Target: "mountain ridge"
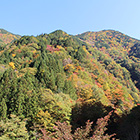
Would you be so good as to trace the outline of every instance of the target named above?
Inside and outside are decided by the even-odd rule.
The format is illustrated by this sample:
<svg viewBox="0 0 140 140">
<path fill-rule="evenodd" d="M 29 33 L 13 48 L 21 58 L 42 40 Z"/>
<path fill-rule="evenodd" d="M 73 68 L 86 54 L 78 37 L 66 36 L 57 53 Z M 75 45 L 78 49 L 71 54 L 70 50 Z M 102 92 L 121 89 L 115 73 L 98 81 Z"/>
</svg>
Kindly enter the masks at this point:
<svg viewBox="0 0 140 140">
<path fill-rule="evenodd" d="M 118 33 L 116 32 L 123 34 L 121 35 L 125 35 L 129 37 L 138 41 L 140 41 L 140 39 L 138 39 L 134 37 L 133 37 L 130 35 L 128 35 L 120 31 L 111 29 L 102 29 L 104 30 L 94 31 L 86 31 L 81 33 L 75 34 L 77 35 L 71 34 L 69 35 L 76 36 L 77 36 L 88 33 L 97 33 L 107 31 L 114 32 Z M 16 34 L 8 31 L 6 29 L 0 28 L 0 33 L 7 34 L 7 33 L 9 34 L 18 35 L 16 36 L 21 36 L 20 34 Z M 58 30 L 56 30 L 49 33 L 44 33 L 46 32 L 40 34 L 49 34 L 53 33 L 57 31 L 61 31 L 66 33 L 67 35 L 68 33 L 60 29 Z M 21 35 L 23 36 L 25 35 Z"/>
<path fill-rule="evenodd" d="M 128 37 L 138 41 L 140 41 L 140 39 L 138 39 L 134 37 L 133 37 L 130 35 L 128 35 L 120 31 L 111 29 L 103 29 L 105 30 L 93 31 L 86 31 L 82 33 L 74 35 L 77 36 L 83 35 L 89 33 L 95 33 L 106 32 L 107 31 L 112 32 L 121 33 L 123 35 L 128 36 Z"/>
<path fill-rule="evenodd" d="M 0 45 L 5 45 L 14 41 L 15 40 L 20 38 L 22 36 L 15 34 L 14 34 L 10 32 L 7 31 L 7 30 L 0 28 Z"/>
</svg>

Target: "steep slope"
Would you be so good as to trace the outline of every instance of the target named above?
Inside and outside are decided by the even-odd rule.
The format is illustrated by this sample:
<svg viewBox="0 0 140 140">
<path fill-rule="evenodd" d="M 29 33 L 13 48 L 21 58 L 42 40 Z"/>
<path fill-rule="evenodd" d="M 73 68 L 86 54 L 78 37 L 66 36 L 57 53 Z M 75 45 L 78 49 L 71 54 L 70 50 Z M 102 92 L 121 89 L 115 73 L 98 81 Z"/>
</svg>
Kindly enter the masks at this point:
<svg viewBox="0 0 140 140">
<path fill-rule="evenodd" d="M 140 58 L 140 43 L 136 43 L 135 45 L 131 47 L 129 53 L 129 57 L 131 57 L 132 55 L 132 57 L 135 56 L 133 57 Z"/>
<path fill-rule="evenodd" d="M 132 46 L 138 41 L 128 37 L 123 38 L 118 32 L 116 38 L 114 34 L 114 40 L 110 37 L 109 39 L 110 34 L 102 36 L 98 35 L 94 37 L 95 39 L 90 38 L 90 40 L 85 39 L 93 35 L 91 34 L 87 37 L 88 32 L 80 36 L 85 36 L 84 40 L 79 36 L 72 36 L 60 30 L 54 32 L 49 34 L 42 34 L 38 36 L 24 36 L 7 45 L 0 53 L 0 104 L 1 102 L 0 111 L 0 119 L 10 118 L 11 113 L 23 118 L 28 118 L 27 125 L 28 131 L 35 130 L 37 136 L 40 131 L 40 127 L 50 132 L 53 132 L 57 121 L 71 123 L 73 128 L 84 125 L 87 120 L 95 121 L 100 117 L 107 115 L 109 111 L 114 110 L 114 115 L 111 121 L 117 122 L 118 117 L 115 118 L 115 115 L 120 117 L 121 115 L 129 112 L 129 111 L 140 103 L 140 94 L 139 90 L 136 86 L 136 81 L 134 82 L 130 71 L 122 61 L 126 59 L 135 63 L 132 56 L 128 56 L 129 51 L 124 51 Z M 111 35 L 115 33 L 111 30 Z M 106 44 L 105 48 L 100 45 L 105 45 Z M 103 38 L 103 42 L 99 39 Z M 123 57 L 118 60 L 118 57 Z M 128 45 L 125 44 L 129 41 Z"/>
<path fill-rule="evenodd" d="M 110 105 L 113 107 L 117 107 L 117 109 L 123 108 L 123 110 L 133 107 L 137 103 L 139 102 L 139 92 L 132 81 L 129 72 L 114 61 L 109 55 L 102 52 L 97 49 L 92 47 L 81 41 L 77 38 L 66 33 L 58 30 L 50 34 L 46 34 L 35 37 L 31 36 L 25 36 L 16 41 L 3 51 L 1 55 L 2 68 L 5 63 L 5 68 L 9 66 L 16 70 L 17 76 L 21 76 L 29 70 L 30 70 L 41 83 L 42 79 L 45 87 L 49 88 L 55 92 L 66 91 L 64 84 L 59 87 L 58 73 L 63 74 L 63 83 L 67 81 L 71 81 L 73 86 L 73 90 L 69 93 L 71 98 L 75 99 L 78 98 L 82 98 L 85 100 L 93 99 L 97 101 L 101 101 L 105 105 Z M 45 69 L 45 67 L 49 69 L 48 73 L 55 81 L 46 81 L 45 76 L 43 77 L 41 73 L 41 69 Z M 61 67 L 61 72 L 59 67 Z M 54 82 L 50 84 L 50 82 Z"/>
<path fill-rule="evenodd" d="M 20 36 L 18 35 L 13 34 L 3 29 L 0 29 L 0 46 L 13 42 L 15 40 L 20 38 Z"/>
<path fill-rule="evenodd" d="M 109 30 L 103 30 L 105 31 L 95 32 L 87 32 L 76 36 L 78 37 L 85 42 L 86 42 L 106 54 L 117 63 L 124 67 L 130 72 L 131 76 L 132 79 L 138 89 L 140 89 L 139 79 L 140 75 L 140 68 L 139 49 L 139 45 L 140 41 L 136 39 L 130 37 L 117 31 Z"/>
</svg>

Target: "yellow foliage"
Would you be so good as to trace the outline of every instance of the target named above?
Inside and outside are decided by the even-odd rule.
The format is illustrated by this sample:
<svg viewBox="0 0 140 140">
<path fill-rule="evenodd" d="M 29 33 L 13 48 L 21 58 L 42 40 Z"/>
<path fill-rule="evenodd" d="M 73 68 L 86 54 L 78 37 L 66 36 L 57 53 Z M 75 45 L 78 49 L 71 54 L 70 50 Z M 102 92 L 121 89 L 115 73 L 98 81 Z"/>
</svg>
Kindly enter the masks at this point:
<svg viewBox="0 0 140 140">
<path fill-rule="evenodd" d="M 12 54 L 12 57 L 15 57 L 16 55 L 17 54 Z"/>
<path fill-rule="evenodd" d="M 87 50 L 85 46 L 83 46 L 83 50 L 89 55 L 91 55 Z"/>
<path fill-rule="evenodd" d="M 133 100 L 135 99 L 129 94 L 130 99 Z"/>
<path fill-rule="evenodd" d="M 88 103 L 91 103 L 96 102 L 96 99 L 89 99 L 84 102 Z"/>
<path fill-rule="evenodd" d="M 14 70 L 15 68 L 14 62 L 10 62 L 9 64 L 10 68 L 11 66 Z"/>
<path fill-rule="evenodd" d="M 35 51 L 31 51 L 34 53 L 36 53 L 36 50 L 33 50 Z"/>
<path fill-rule="evenodd" d="M 70 71 L 72 71 L 76 68 L 72 65 L 74 64 L 66 64 L 68 65 L 64 66 L 64 69 Z"/>
<path fill-rule="evenodd" d="M 110 88 L 107 82 L 104 82 L 103 85 L 103 90 L 108 91 L 106 90 L 110 91 Z"/>
<path fill-rule="evenodd" d="M 50 128 L 50 129 L 55 125 L 52 123 L 52 119 L 53 119 L 48 111 L 45 111 L 45 113 L 42 109 L 37 115 L 38 120 L 37 118 L 38 123 L 42 124 L 45 128 Z"/>
<path fill-rule="evenodd" d="M 60 37 L 59 40 L 63 40 L 63 37 Z"/>
<path fill-rule="evenodd" d="M 77 93 L 80 99 L 81 98 L 85 100 L 89 100 L 92 96 L 93 91 L 91 86 L 90 85 L 86 85 L 82 87 L 79 87 L 78 89 L 78 93 Z"/>
<path fill-rule="evenodd" d="M 33 60 L 29 60 L 29 65 L 32 61 Z"/>
<path fill-rule="evenodd" d="M 105 104 L 106 106 L 111 105 L 111 103 L 107 97 L 103 94 L 100 100 L 104 106 Z"/>
<path fill-rule="evenodd" d="M 55 46 L 59 49 L 62 49 L 63 47 L 59 45 Z"/>
</svg>

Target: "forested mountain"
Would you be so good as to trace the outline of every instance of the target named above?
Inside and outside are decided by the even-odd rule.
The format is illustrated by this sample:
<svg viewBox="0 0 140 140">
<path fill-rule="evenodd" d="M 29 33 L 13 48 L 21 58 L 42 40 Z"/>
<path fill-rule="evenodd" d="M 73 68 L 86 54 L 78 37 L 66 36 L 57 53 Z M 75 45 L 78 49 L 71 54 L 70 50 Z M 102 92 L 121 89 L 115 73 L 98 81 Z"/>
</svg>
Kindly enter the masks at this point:
<svg viewBox="0 0 140 140">
<path fill-rule="evenodd" d="M 36 36 L 23 36 L 16 40 L 4 46 L 1 44 L 0 51 L 0 120 L 0 139 L 36 139 L 45 140 L 60 139 L 71 140 L 75 139 L 80 140 L 99 140 L 115 138 L 116 139 L 128 140 L 132 137 L 138 138 L 140 131 L 139 124 L 140 84 L 140 49 L 139 47 L 140 41 L 132 38 L 116 31 L 109 30 L 97 32 L 87 32 L 76 36 L 70 35 L 60 30 L 58 30 L 49 34 L 43 34 Z"/>
<path fill-rule="evenodd" d="M 135 84 L 138 89 L 140 89 L 140 85 L 138 81 L 140 76 L 140 41 L 123 34 L 117 31 L 107 30 L 103 30 L 105 31 L 95 32 L 88 32 L 78 35 L 77 35 L 80 39 L 89 44 L 92 45 L 97 48 L 105 54 L 106 54 L 117 63 L 126 68 L 130 73 L 132 80 Z"/>
</svg>

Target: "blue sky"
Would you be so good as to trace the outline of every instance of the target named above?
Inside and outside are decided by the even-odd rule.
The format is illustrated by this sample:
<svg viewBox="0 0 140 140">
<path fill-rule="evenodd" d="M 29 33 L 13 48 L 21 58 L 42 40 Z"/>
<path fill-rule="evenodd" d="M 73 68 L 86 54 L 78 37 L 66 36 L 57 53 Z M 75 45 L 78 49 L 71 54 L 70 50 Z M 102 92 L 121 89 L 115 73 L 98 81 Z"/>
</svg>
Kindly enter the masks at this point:
<svg viewBox="0 0 140 140">
<path fill-rule="evenodd" d="M 130 36 L 135 38 L 140 39 L 140 0 L 5 0 L 1 0 L 0 15 L 0 28 L 3 28 L 13 33 L 23 35 L 38 35 L 42 33 L 49 33 L 58 29 L 64 30 L 66 32 L 73 35 L 88 31 L 98 31 L 106 29 L 111 29 L 119 31 L 124 33 Z"/>
</svg>

